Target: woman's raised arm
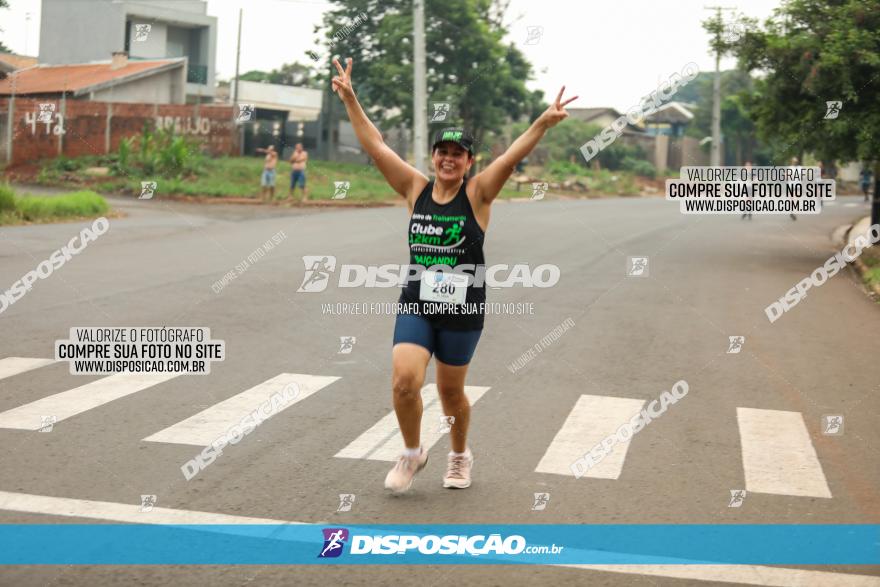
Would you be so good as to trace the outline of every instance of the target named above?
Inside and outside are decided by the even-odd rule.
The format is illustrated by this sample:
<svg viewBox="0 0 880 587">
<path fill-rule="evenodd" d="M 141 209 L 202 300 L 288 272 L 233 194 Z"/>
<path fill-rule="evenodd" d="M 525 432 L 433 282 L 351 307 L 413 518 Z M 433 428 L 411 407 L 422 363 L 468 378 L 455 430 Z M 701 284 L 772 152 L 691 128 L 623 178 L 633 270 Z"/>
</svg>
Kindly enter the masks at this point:
<svg viewBox="0 0 880 587">
<path fill-rule="evenodd" d="M 422 187 L 429 179 L 401 158 L 389 147 L 385 144 L 379 131 L 369 119 L 355 96 L 351 82 L 352 58 L 347 58 L 347 67 L 343 70 L 338 60 L 334 58 L 333 62 L 337 69 L 339 75 L 332 78 L 332 88 L 343 102 L 356 135 L 360 143 L 395 192 L 408 199 L 414 198 L 415 187 Z"/>
<path fill-rule="evenodd" d="M 543 137 L 546 131 L 569 116 L 564 107 L 579 96 L 575 96 L 562 102 L 565 86 L 563 86 L 555 100 L 544 113 L 539 116 L 526 131 L 516 139 L 504 153 L 496 159 L 485 169 L 474 177 L 474 181 L 478 196 L 481 202 L 489 204 L 494 200 L 514 170 L 517 163 L 530 153 Z"/>
</svg>

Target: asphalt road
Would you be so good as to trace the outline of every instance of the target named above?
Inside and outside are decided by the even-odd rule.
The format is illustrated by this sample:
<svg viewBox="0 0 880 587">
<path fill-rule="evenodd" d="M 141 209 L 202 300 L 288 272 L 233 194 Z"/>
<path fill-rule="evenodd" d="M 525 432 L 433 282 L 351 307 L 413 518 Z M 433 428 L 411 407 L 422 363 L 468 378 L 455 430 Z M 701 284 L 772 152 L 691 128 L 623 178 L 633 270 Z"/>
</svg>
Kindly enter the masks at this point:
<svg viewBox="0 0 880 587">
<path fill-rule="evenodd" d="M 848 197 L 828 206 L 819 217 L 681 216 L 675 204 L 656 198 L 497 203 L 493 208 L 485 252 L 488 263 L 558 264 L 562 275 L 556 287 L 489 289 L 489 302 L 532 303 L 533 315 L 489 315 L 466 383 L 488 388 L 474 405 L 470 443 L 475 454 L 474 485 L 463 492 L 440 487 L 449 440 L 441 436 L 409 495 L 392 498 L 381 487 L 390 461 L 336 456 L 391 413 L 390 362 L 393 316 L 322 314 L 322 303 L 396 302 L 396 289 L 328 287 L 321 293 L 297 293 L 305 273 L 303 255 L 335 255 L 338 265 L 406 263 L 406 209 L 308 210 L 113 200 L 127 216 L 111 220 L 111 229 L 0 315 L 0 361 L 11 357 L 52 358 L 54 342 L 81 326 L 209 326 L 213 338 L 225 341 L 227 357 L 206 376 L 183 375 L 63 418 L 48 432 L 0 427 L 0 523 L 102 523 L 115 519 L 110 503 L 137 509 L 144 494 L 157 495 L 156 508 L 310 523 L 640 523 L 879 523 L 878 365 L 873 336 L 880 326 L 880 310 L 849 270 L 836 275 L 771 325 L 763 309 L 833 255 L 832 230 L 868 213 L 860 198 Z M 596 569 L 541 567 L 80 567 L 0 568 L 1 585 L 215 584 L 220 585 L 422 585 L 672 585 L 724 583 L 830 585 L 880 584 L 880 567 L 825 567 L 796 571 L 764 569 Z M 143 440 L 285 372 L 339 378 L 266 421 L 190 482 L 179 469 L 201 449 L 193 445 Z M 574 410 L 583 396 L 651 401 L 683 378 L 690 393 L 632 439 L 616 472 L 603 479 L 537 471 L 540 463 L 565 461 L 567 439 L 595 433 L 596 421 Z M 0 285 L 6 289 L 89 223 L 0 228 Z M 0 378 L 0 425 L 6 412 L 102 378 L 70 374 L 64 362 Z M 286 238 L 216 293 L 212 286 L 280 230 Z M 514 372 L 507 367 L 568 318 L 575 325 Z M 648 276 L 627 276 L 627 257 L 648 257 Z M 824 415 L 843 415 L 843 434 L 823 434 Z M 351 511 L 338 513 L 339 493 L 356 495 Z M 748 489 L 741 507 L 729 507 L 731 489 Z M 532 510 L 537 491 L 551 494 L 545 510 Z M 740 353 L 728 353 L 730 336 L 746 337 Z M 357 337 L 351 353 L 340 354 L 340 337 Z M 779 443 L 790 448 L 791 460 L 772 460 Z M 69 500 L 89 500 L 75 513 Z"/>
</svg>

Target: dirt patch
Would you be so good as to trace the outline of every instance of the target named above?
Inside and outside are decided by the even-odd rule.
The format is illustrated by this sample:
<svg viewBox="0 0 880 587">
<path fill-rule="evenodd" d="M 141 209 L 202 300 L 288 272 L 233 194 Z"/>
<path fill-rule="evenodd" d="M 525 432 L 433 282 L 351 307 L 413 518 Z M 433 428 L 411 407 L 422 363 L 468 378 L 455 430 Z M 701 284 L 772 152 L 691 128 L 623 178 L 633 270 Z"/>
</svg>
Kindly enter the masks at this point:
<svg viewBox="0 0 880 587">
<path fill-rule="evenodd" d="M 657 196 L 661 197 L 665 197 L 665 178 L 649 178 L 637 176 L 634 179 L 637 186 L 638 186 L 640 195 L 647 197 Z"/>
</svg>

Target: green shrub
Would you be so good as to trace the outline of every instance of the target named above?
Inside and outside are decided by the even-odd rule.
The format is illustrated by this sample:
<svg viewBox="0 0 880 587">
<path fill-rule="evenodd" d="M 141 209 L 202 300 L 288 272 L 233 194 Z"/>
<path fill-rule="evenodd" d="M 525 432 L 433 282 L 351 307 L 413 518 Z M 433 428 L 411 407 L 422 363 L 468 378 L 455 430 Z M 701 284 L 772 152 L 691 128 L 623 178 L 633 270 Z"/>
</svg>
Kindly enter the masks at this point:
<svg viewBox="0 0 880 587">
<path fill-rule="evenodd" d="M 72 159 L 62 155 L 54 159 L 52 159 L 49 165 L 53 170 L 60 172 L 69 172 L 76 171 L 83 167 L 84 163 L 81 159 Z"/>
<path fill-rule="evenodd" d="M 596 157 L 601 167 L 605 169 L 616 170 L 622 169 L 623 161 L 628 158 L 635 159 L 644 159 L 644 150 L 640 147 L 636 145 L 625 145 L 622 141 L 618 141 L 603 149 Z"/>
<path fill-rule="evenodd" d="M 551 161 L 546 168 L 546 173 L 554 179 L 563 179 L 572 176 L 583 176 L 587 171 L 584 165 L 567 161 Z"/>
<path fill-rule="evenodd" d="M 652 164 L 646 160 L 636 159 L 628 157 L 621 162 L 621 169 L 630 171 L 639 176 L 653 178 L 656 176 L 656 170 Z"/>
<path fill-rule="evenodd" d="M 15 196 L 10 184 L 0 184 L 0 213 L 15 211 Z"/>
<path fill-rule="evenodd" d="M 36 176 L 36 180 L 38 184 L 52 184 L 60 181 L 60 173 L 49 166 L 42 166 Z"/>
<path fill-rule="evenodd" d="M 131 170 L 137 172 L 141 177 L 148 178 L 160 177 L 165 178 L 177 178 L 187 175 L 196 175 L 204 164 L 204 157 L 199 151 L 197 143 L 192 139 L 176 135 L 172 129 L 161 129 L 155 132 L 145 125 L 144 129 L 138 139 L 138 157 L 136 162 L 139 169 Z M 128 153 L 123 153 L 129 146 L 120 144 L 120 159 L 128 157 Z"/>
<path fill-rule="evenodd" d="M 130 171 L 131 156 L 134 139 L 130 137 L 125 137 L 120 142 L 115 163 L 111 166 L 114 174 L 121 175 L 127 175 Z"/>
</svg>

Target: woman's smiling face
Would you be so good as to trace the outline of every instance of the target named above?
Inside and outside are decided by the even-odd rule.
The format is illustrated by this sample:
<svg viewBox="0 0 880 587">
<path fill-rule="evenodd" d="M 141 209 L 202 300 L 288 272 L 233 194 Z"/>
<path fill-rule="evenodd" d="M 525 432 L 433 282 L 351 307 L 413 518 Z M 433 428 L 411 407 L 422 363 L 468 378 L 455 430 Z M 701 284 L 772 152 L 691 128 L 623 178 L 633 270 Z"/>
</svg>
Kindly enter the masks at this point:
<svg viewBox="0 0 880 587">
<path fill-rule="evenodd" d="M 468 151 L 456 143 L 452 142 L 442 142 L 436 146 L 432 154 L 432 160 L 437 178 L 446 181 L 454 181 L 462 179 L 467 173 L 473 162 L 473 158 Z"/>
</svg>

